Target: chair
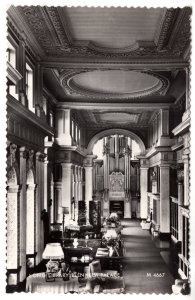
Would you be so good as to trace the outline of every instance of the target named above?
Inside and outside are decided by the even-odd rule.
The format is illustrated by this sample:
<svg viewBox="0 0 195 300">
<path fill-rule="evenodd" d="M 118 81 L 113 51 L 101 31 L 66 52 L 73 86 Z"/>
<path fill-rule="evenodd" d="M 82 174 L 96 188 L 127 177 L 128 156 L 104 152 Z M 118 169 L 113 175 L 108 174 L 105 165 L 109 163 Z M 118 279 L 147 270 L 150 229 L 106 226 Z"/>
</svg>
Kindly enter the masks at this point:
<svg viewBox="0 0 195 300">
<path fill-rule="evenodd" d="M 90 272 L 93 277 L 93 274 L 100 274 L 101 277 L 101 274 L 107 274 L 109 276 L 117 276 L 119 275 L 118 271 L 114 270 L 102 270 L 100 260 L 96 260 L 92 261 L 89 265 Z"/>
<path fill-rule="evenodd" d="M 119 275 L 118 271 L 114 270 L 102 270 L 101 265 L 99 260 L 94 260 L 96 261 L 91 262 L 88 267 L 85 267 L 85 271 L 86 277 L 87 278 L 86 285 L 82 290 L 82 292 L 99 293 L 101 292 L 106 293 L 120 293 L 124 292 L 124 281 L 123 277 Z"/>
</svg>

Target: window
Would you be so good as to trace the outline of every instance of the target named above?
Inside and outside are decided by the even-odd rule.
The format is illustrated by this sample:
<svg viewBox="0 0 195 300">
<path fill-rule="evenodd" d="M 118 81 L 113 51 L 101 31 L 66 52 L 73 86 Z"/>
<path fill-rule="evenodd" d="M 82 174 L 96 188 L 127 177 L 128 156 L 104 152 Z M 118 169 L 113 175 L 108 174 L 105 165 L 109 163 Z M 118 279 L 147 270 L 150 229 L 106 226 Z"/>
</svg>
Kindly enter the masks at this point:
<svg viewBox="0 0 195 300">
<path fill-rule="evenodd" d="M 72 120 L 72 138 L 76 137 L 75 136 L 75 127 L 74 120 Z"/>
<path fill-rule="evenodd" d="M 8 44 L 7 51 L 7 61 L 11 64 L 14 69 L 16 69 L 16 49 L 8 40 L 7 42 L 7 46 Z"/>
<path fill-rule="evenodd" d="M 50 112 L 49 115 L 49 124 L 52 128 L 53 126 L 53 112 Z"/>
<path fill-rule="evenodd" d="M 178 203 L 176 198 L 171 197 L 171 233 L 173 237 L 175 237 L 176 240 L 178 240 Z"/>
<path fill-rule="evenodd" d="M 11 66 L 12 67 L 15 69 L 16 69 L 16 47 L 13 46 L 10 42 L 11 41 L 7 41 L 7 60 Z M 8 94 L 9 94 L 14 97 L 14 98 L 18 100 L 17 88 L 15 78 L 14 78 L 12 82 L 12 78 L 9 77 L 8 84 Z"/>
<path fill-rule="evenodd" d="M 26 94 L 28 101 L 28 106 L 29 110 L 30 110 L 35 113 L 35 110 L 33 100 L 33 71 L 29 64 L 27 62 L 26 64 Z"/>
<path fill-rule="evenodd" d="M 78 140 L 78 127 L 79 126 L 75 125 L 75 137 L 76 143 Z"/>
<path fill-rule="evenodd" d="M 46 116 L 47 114 L 47 100 L 44 96 L 43 99 L 42 103 L 43 107 L 43 110 Z"/>
<path fill-rule="evenodd" d="M 182 210 L 182 233 L 181 250 L 181 254 L 179 254 L 179 268 L 185 277 L 183 278 L 188 278 L 189 276 L 189 219 L 185 210 Z"/>
</svg>

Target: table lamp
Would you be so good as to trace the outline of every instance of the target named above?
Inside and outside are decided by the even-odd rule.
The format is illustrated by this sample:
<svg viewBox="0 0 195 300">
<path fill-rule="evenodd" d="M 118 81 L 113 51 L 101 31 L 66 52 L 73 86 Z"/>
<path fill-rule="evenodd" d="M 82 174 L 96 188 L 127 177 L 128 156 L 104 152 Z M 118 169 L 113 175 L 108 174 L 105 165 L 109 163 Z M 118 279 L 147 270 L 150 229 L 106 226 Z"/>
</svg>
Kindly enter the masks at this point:
<svg viewBox="0 0 195 300">
<path fill-rule="evenodd" d="M 42 256 L 43 259 L 49 259 L 48 263 L 46 265 L 47 268 L 45 276 L 45 280 L 48 281 L 55 281 L 55 276 L 54 276 L 59 270 L 59 265 L 58 261 L 54 261 L 57 260 L 64 258 L 64 254 L 61 246 L 60 243 L 48 243 L 45 248 L 43 253 Z M 53 259 L 55 260 L 52 260 Z"/>
</svg>

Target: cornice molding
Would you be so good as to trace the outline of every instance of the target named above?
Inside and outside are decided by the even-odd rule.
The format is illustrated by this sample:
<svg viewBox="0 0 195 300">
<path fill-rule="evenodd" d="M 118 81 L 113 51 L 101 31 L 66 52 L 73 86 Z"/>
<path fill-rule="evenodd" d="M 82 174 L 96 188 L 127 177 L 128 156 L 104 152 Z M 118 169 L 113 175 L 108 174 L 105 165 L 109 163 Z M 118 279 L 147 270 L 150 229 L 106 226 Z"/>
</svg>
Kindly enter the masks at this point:
<svg viewBox="0 0 195 300">
<path fill-rule="evenodd" d="M 58 102 L 57 104 L 57 108 L 66 108 L 80 110 L 85 110 L 104 109 L 108 109 L 111 111 L 115 110 L 113 111 L 119 110 L 117 111 L 124 110 L 129 110 L 146 109 L 149 111 L 153 111 L 156 109 L 167 109 L 170 107 L 171 103 L 165 103 L 159 102 L 161 103 L 149 102 L 142 102 L 132 103 L 126 102 L 128 103 L 114 102 L 94 102 L 96 103 L 90 102 L 80 102 L 76 101 L 78 102 Z"/>
<path fill-rule="evenodd" d="M 169 36 L 172 31 L 174 27 L 174 23 L 178 15 L 180 9 L 179 8 L 173 9 L 175 8 L 169 8 L 171 9 L 167 9 L 165 14 L 161 29 L 158 39 L 157 45 L 157 49 L 160 51 L 165 51 L 168 41 Z"/>
<path fill-rule="evenodd" d="M 27 120 L 34 126 L 35 126 L 40 129 L 45 133 L 53 136 L 54 134 L 54 133 L 53 129 L 48 126 L 43 120 L 27 109 L 18 101 L 14 99 L 10 96 L 8 96 L 8 99 L 7 103 L 8 109 L 12 108 L 16 114 Z M 9 110 L 8 111 L 9 113 Z"/>
<path fill-rule="evenodd" d="M 146 71 L 150 70 L 155 71 L 166 71 L 182 69 L 189 67 L 189 63 L 184 61 L 182 58 L 172 59 L 153 59 L 155 58 L 147 59 L 142 58 L 138 59 L 125 59 L 121 60 L 121 59 L 110 60 L 99 58 L 94 59 L 94 58 L 76 58 L 68 57 L 70 58 L 55 57 L 57 58 L 51 57 L 46 57 L 41 61 L 41 65 L 46 68 L 65 69 L 71 69 L 76 68 L 74 69 L 83 68 L 91 69 L 98 68 L 108 68 L 112 69 L 119 68 L 126 68 L 131 67 L 131 70 L 141 71 L 146 70 Z"/>
<path fill-rule="evenodd" d="M 8 61 L 7 63 L 7 76 L 15 85 L 24 77 L 14 68 L 13 67 Z"/>
<path fill-rule="evenodd" d="M 172 133 L 175 135 L 173 136 L 177 136 L 183 134 L 189 130 L 190 124 L 190 117 L 189 117 L 182 122 L 175 128 L 172 130 Z"/>
</svg>

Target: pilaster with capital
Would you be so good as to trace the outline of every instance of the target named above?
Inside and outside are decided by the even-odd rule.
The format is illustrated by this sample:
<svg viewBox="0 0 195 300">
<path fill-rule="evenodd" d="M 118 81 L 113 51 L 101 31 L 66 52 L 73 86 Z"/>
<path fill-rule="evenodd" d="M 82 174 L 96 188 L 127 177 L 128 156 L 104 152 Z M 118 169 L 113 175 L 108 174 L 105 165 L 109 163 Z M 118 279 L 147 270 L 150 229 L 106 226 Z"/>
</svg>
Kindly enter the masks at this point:
<svg viewBox="0 0 195 300">
<path fill-rule="evenodd" d="M 85 193 L 86 211 L 86 223 L 89 224 L 89 201 L 93 200 L 92 199 L 93 193 L 93 160 L 98 157 L 95 155 L 87 155 L 85 159 L 84 159 L 85 177 Z"/>
<path fill-rule="evenodd" d="M 20 264 L 21 268 L 20 273 L 20 280 L 21 282 L 25 279 L 26 275 L 26 180 L 27 178 L 26 169 L 27 151 L 25 147 L 20 147 L 20 182 L 21 186 L 20 203 L 20 252 Z"/>
<path fill-rule="evenodd" d="M 71 209 L 72 193 L 72 175 L 73 169 L 72 171 L 73 166 L 72 163 L 61 163 L 62 169 L 62 207 L 66 207 L 69 211 L 69 214 L 67 214 L 65 219 L 65 223 L 68 224 L 71 217 L 71 213 L 72 213 Z"/>
<path fill-rule="evenodd" d="M 57 128 L 56 137 L 56 143 L 62 146 L 70 146 L 72 145 L 71 126 L 71 111 L 70 109 L 66 109 L 60 108 L 56 110 L 56 130 Z"/>
<path fill-rule="evenodd" d="M 109 139 L 110 138 L 106 137 L 103 139 L 104 143 L 104 147 L 103 151 L 104 159 L 103 157 L 104 163 L 104 202 L 106 202 L 108 201 L 109 197 L 109 180 L 110 166 L 109 155 L 110 151 L 109 144 Z M 106 205 L 105 203 L 103 204 Z"/>
<path fill-rule="evenodd" d="M 61 188 L 62 183 L 60 182 L 55 182 L 54 187 L 54 222 L 61 223 L 62 221 L 62 214 L 61 210 L 62 204 L 62 186 Z"/>
<path fill-rule="evenodd" d="M 7 194 L 7 272 L 8 276 L 7 280 L 9 285 L 17 285 L 18 283 L 18 279 L 17 274 L 18 272 L 19 274 L 19 265 L 20 261 L 19 252 L 20 243 L 19 238 L 19 230 L 18 226 L 19 220 L 18 221 L 19 214 L 20 192 L 21 186 L 14 183 L 12 185 L 12 183 L 8 185 Z M 17 273 L 15 271 L 17 270 Z"/>
<path fill-rule="evenodd" d="M 131 195 L 130 191 L 131 167 L 130 161 L 131 157 L 131 143 L 132 143 L 130 138 L 128 137 L 127 136 L 126 141 L 125 156 L 125 191 L 126 197 L 124 205 L 124 217 L 126 218 L 130 218 L 131 216 Z"/>
<path fill-rule="evenodd" d="M 161 233 L 165 234 L 170 233 L 170 168 L 169 164 L 161 164 L 160 167 L 160 233 Z"/>
<path fill-rule="evenodd" d="M 147 196 L 148 180 L 148 168 L 149 170 L 148 160 L 146 159 L 141 159 L 140 162 L 140 197 L 141 195 L 140 202 L 140 215 L 141 219 L 145 219 L 147 218 L 148 200 Z"/>
<path fill-rule="evenodd" d="M 36 200 L 35 209 L 36 227 L 35 232 L 36 230 L 36 250 L 37 254 L 36 259 L 36 264 L 38 264 L 42 259 L 42 253 L 44 249 L 44 234 L 43 225 L 41 219 L 41 211 L 43 210 L 44 204 L 44 157 L 43 153 L 39 152 L 35 153 L 36 159 L 36 182 L 37 186 L 36 193 L 35 198 L 36 196 L 35 202 Z"/>
<path fill-rule="evenodd" d="M 182 158 L 184 165 L 184 206 L 188 206 L 189 204 L 189 155 L 187 151 L 185 152 L 184 150 L 184 156 L 183 154 Z"/>
</svg>

